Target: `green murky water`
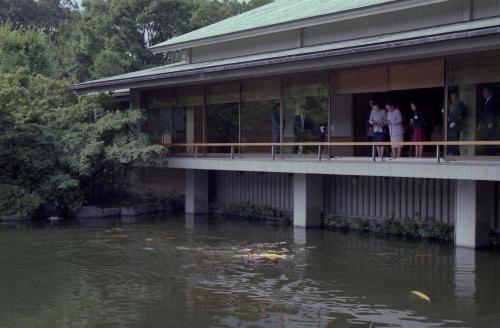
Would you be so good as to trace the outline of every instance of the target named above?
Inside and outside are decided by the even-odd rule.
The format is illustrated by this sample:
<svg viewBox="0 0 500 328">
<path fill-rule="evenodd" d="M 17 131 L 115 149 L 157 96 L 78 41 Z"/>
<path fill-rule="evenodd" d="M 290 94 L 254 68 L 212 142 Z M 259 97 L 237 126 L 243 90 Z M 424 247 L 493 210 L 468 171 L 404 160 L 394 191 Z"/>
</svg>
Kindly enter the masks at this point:
<svg viewBox="0 0 500 328">
<path fill-rule="evenodd" d="M 175 217 L 133 222 L 88 221 L 70 224 L 55 224 L 41 227 L 15 226 L 0 226 L 0 327 L 325 327 L 500 327 L 500 253 L 485 251 L 455 250 L 452 246 L 378 238 L 367 235 L 346 234 L 317 230 L 306 231 L 275 225 L 216 219 Z M 258 249 L 260 243 L 287 242 L 288 256 L 276 261 L 257 260 L 244 256 L 249 249 Z M 419 291 L 431 297 L 431 303 L 415 295 L 411 291 Z"/>
</svg>

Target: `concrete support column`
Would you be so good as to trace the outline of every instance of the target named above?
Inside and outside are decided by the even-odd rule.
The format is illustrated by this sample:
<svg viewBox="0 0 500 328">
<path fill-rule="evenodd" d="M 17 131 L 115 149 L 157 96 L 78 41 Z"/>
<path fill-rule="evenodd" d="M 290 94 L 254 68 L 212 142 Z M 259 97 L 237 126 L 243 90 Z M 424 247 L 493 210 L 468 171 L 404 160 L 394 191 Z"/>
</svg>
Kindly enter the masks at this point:
<svg viewBox="0 0 500 328">
<path fill-rule="evenodd" d="M 294 194 L 293 217 L 295 227 L 303 227 L 303 228 L 319 226 L 321 222 L 321 212 L 323 197 L 323 178 L 321 175 L 305 174 L 295 174 L 293 183 L 294 187 L 293 190 Z"/>
<path fill-rule="evenodd" d="M 456 249 L 455 256 L 455 268 L 454 272 L 455 278 L 454 280 L 455 284 L 455 296 L 463 303 L 470 305 L 474 303 L 474 299 L 476 292 L 476 251 L 473 249 L 460 247 Z"/>
<path fill-rule="evenodd" d="M 488 238 L 489 236 L 491 219 L 494 215 L 494 195 L 495 187 L 494 182 L 488 181 L 458 180 L 456 190 L 456 209 L 455 238 L 456 246 L 472 248 L 477 248 L 487 246 L 489 242 Z"/>
<path fill-rule="evenodd" d="M 194 230 L 195 226 L 195 214 L 190 214 L 186 213 L 185 216 L 185 227 L 190 230 Z"/>
<path fill-rule="evenodd" d="M 208 170 L 186 170 L 186 175 L 185 179 L 186 183 L 185 188 L 185 210 L 186 214 L 204 214 L 208 213 Z"/>
</svg>

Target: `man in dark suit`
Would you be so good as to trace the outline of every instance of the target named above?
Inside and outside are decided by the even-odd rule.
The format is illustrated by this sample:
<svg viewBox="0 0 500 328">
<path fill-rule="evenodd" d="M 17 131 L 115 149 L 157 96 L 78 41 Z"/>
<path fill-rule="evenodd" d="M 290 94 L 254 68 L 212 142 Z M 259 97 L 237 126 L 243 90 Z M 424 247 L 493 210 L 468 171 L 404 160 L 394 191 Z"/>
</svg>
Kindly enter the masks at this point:
<svg viewBox="0 0 500 328">
<path fill-rule="evenodd" d="M 459 91 L 452 91 L 450 96 L 451 100 L 449 105 L 448 120 L 448 141 L 460 141 L 461 134 L 465 127 L 466 119 L 466 115 L 467 109 L 464 103 L 460 100 Z M 459 146 L 454 145 L 452 146 L 448 146 L 448 155 L 460 155 L 460 150 Z"/>
<path fill-rule="evenodd" d="M 484 101 L 481 108 L 479 112 L 478 123 L 478 128 L 479 140 L 488 141 L 495 140 L 496 136 L 496 131 L 497 127 L 496 120 L 497 115 L 496 110 L 496 102 L 493 96 L 493 91 L 491 87 L 484 87 L 483 90 L 483 95 Z M 496 154 L 496 147 L 492 146 L 488 146 L 486 149 L 486 155 L 493 156 Z"/>
</svg>

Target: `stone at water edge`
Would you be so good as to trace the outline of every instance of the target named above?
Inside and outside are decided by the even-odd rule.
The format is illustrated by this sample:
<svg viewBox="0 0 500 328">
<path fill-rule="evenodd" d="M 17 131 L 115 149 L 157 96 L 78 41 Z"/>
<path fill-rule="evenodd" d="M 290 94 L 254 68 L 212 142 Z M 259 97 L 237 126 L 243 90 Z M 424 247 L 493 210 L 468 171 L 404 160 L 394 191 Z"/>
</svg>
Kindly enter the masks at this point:
<svg viewBox="0 0 500 328">
<path fill-rule="evenodd" d="M 31 220 L 32 217 L 30 216 L 20 217 L 14 214 L 10 215 L 8 215 L 6 216 L 0 217 L 0 223 L 1 221 L 8 222 L 18 222 L 27 221 Z"/>
</svg>

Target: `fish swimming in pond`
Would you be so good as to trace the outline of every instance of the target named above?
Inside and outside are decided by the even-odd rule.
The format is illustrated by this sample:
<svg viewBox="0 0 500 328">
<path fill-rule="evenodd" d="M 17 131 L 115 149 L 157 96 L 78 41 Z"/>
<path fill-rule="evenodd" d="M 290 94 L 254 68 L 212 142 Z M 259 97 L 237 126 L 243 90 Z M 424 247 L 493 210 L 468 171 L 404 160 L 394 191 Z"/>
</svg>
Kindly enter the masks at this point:
<svg viewBox="0 0 500 328">
<path fill-rule="evenodd" d="M 429 296 L 419 291 L 417 291 L 413 290 L 415 291 L 410 292 L 414 295 L 430 303 L 431 303 L 431 300 Z"/>
<path fill-rule="evenodd" d="M 209 248 L 207 249 L 199 247 L 191 248 L 180 246 L 176 247 L 177 250 L 195 252 L 210 257 L 224 257 L 236 259 L 242 259 L 250 261 L 270 261 L 275 262 L 283 260 L 287 260 L 294 257 L 290 254 L 290 250 L 286 247 L 288 243 L 282 242 L 280 243 L 264 243 L 252 245 L 249 245 L 245 248 L 235 247 L 235 246 L 216 249 Z"/>
<path fill-rule="evenodd" d="M 241 256 L 241 258 L 249 260 L 265 260 L 274 261 L 285 260 L 289 258 L 290 256 L 286 254 L 278 254 L 270 252 L 266 252 L 268 253 L 249 253 Z M 238 257 L 240 256 L 235 256 Z"/>
</svg>

